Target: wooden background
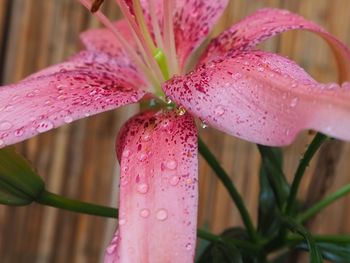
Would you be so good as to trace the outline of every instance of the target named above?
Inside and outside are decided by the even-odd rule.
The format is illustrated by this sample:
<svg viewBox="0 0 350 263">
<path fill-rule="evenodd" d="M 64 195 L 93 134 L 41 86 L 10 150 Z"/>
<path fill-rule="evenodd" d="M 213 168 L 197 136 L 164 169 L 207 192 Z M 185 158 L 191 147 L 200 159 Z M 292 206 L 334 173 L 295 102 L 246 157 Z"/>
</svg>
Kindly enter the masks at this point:
<svg viewBox="0 0 350 263">
<path fill-rule="evenodd" d="M 114 206 L 117 204 L 118 168 L 114 152 L 114 142 L 115 136 L 122 123 L 138 109 L 134 106 L 129 106 L 119 110 L 85 119 L 44 134 L 18 145 L 18 149 L 34 163 L 50 191 L 85 201 Z M 0 84 L 12 83 L 48 65 L 58 62 L 71 55 L 78 49 L 78 33 L 85 29 L 98 26 L 98 22 L 74 0 L 0 0 Z M 82 215 L 33 204 L 27 207 L 16 208 L 0 206 L 0 262 L 12 263 L 29 262 L 45 263 L 43 262 L 101 262 L 103 250 L 115 229 L 116 221 L 92 216 Z M 232 0 L 230 8 L 220 25 L 224 27 L 259 8 L 268 6 L 286 8 L 319 23 L 350 46 L 350 0 Z M 209 128 L 200 131 L 206 142 L 211 145 L 216 155 L 232 177 L 255 220 L 258 192 L 258 172 L 260 159 L 255 145 L 231 137 Z M 312 163 L 307 171 L 300 196 L 310 203 L 350 181 L 350 143 L 333 142 L 323 148 L 322 152 Z M 291 32 L 267 42 L 263 47 L 289 56 L 303 66 L 318 80 L 323 82 L 336 80 L 336 72 L 332 56 L 326 44 L 312 34 L 303 32 Z M 216 234 L 228 226 L 241 224 L 240 219 L 223 186 L 217 181 L 209 167 L 201 159 L 200 166 L 200 196 L 199 225 L 207 224 Z M 313 222 L 311 227 L 314 232 L 325 233 L 350 233 L 350 198 L 345 198 L 328 208 Z M 312 137 L 305 133 L 291 146 L 285 148 L 285 170 L 289 177 L 293 174 L 301 154 Z M 119 15 L 113 0 L 107 0 L 103 9 L 109 17 L 115 18 Z"/>
</svg>

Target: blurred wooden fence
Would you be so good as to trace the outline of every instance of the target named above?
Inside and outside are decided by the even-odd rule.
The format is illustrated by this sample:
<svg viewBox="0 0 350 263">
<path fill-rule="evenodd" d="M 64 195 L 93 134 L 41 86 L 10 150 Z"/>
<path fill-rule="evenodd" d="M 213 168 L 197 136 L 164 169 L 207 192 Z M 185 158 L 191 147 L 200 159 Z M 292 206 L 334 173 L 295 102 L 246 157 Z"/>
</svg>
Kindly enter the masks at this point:
<svg viewBox="0 0 350 263">
<path fill-rule="evenodd" d="M 120 110 L 85 119 L 41 135 L 17 146 L 19 150 L 37 167 L 40 175 L 44 177 L 48 189 L 54 192 L 85 201 L 114 206 L 117 206 L 118 167 L 114 152 L 114 141 L 116 133 L 123 122 L 138 109 L 134 106 L 129 106 Z M 2 84 L 14 82 L 48 65 L 58 62 L 71 55 L 78 49 L 78 33 L 85 29 L 98 26 L 98 22 L 74 0 L 0 0 L 0 80 Z M 0 262 L 7 263 L 35 262 L 39 263 L 80 262 L 97 262 L 101 260 L 103 251 L 113 232 L 116 224 L 114 220 L 78 214 L 32 204 L 27 207 L 15 208 L 0 206 Z M 350 46 L 350 0 L 233 0 L 225 18 L 219 24 L 223 27 L 262 7 L 280 7 L 299 13 L 323 26 Z M 242 194 L 252 216 L 256 218 L 258 190 L 258 174 L 260 159 L 255 145 L 231 137 L 210 129 L 201 130 L 202 137 L 206 140 L 229 173 Z M 310 202 L 334 190 L 350 181 L 350 143 L 332 142 L 324 148 L 320 156 L 314 160 L 307 171 L 300 197 L 307 198 Z M 304 67 L 319 81 L 329 81 L 336 80 L 336 73 L 331 54 L 326 44 L 310 33 L 291 32 L 265 43 L 263 48 L 281 53 L 295 60 Z M 208 166 L 201 159 L 200 166 L 200 196 L 199 225 L 207 224 L 216 233 L 231 225 L 241 225 L 241 221 L 224 188 L 217 180 Z M 312 223 L 312 231 L 322 233 L 350 233 L 350 198 L 345 198 L 328 208 Z M 285 170 L 289 177 L 293 174 L 301 154 L 312 137 L 304 133 L 292 146 L 285 148 Z M 111 18 L 118 18 L 118 12 L 113 0 L 109 0 L 102 9 Z"/>
</svg>

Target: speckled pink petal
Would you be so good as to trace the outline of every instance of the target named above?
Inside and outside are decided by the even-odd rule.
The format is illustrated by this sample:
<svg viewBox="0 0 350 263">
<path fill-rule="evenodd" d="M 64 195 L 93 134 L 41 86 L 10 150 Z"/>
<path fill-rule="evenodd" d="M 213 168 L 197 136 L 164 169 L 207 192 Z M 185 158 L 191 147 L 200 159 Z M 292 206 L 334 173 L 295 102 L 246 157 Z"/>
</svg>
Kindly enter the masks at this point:
<svg viewBox="0 0 350 263">
<path fill-rule="evenodd" d="M 124 57 L 125 60 L 128 57 L 124 55 L 122 46 L 114 35 L 109 29 L 105 28 L 98 28 L 96 29 L 91 29 L 84 32 L 80 34 L 80 38 L 83 44 L 87 50 L 102 52 L 109 54 L 113 56 Z M 126 40 L 135 48 L 137 48 L 131 33 L 125 20 L 120 20 L 114 23 L 116 28 L 121 34 L 124 38 Z"/>
<path fill-rule="evenodd" d="M 134 103 L 143 97 L 145 84 L 133 67 L 106 54 L 84 51 L 67 62 L 50 67 L 35 74 L 16 84 L 0 87 L 0 148 L 15 143 L 70 122 L 84 117 L 113 109 L 125 104 Z"/>
<path fill-rule="evenodd" d="M 174 18 L 174 23 L 175 39 L 180 68 L 184 67 L 186 63 L 186 60 L 191 54 L 203 41 L 206 38 L 213 27 L 222 14 L 227 5 L 228 0 L 217 0 L 213 1 L 203 0 L 177 0 L 177 9 Z"/>
<path fill-rule="evenodd" d="M 340 80 L 342 81 L 350 79 L 350 50 L 340 41 L 321 27 L 314 23 L 309 21 L 298 15 L 285 10 L 266 8 L 258 11 L 247 17 L 219 35 L 216 39 L 212 40 L 206 52 L 202 58 L 203 62 L 219 57 L 223 55 L 230 50 L 247 50 L 253 48 L 258 44 L 267 39 L 285 31 L 297 29 L 304 29 L 316 33 L 326 40 L 330 45 L 336 57 L 340 72 Z"/>
<path fill-rule="evenodd" d="M 194 259 L 194 254 L 196 242 L 197 204 L 198 193 L 197 188 L 198 161 L 197 156 L 197 133 L 193 118 L 187 114 L 180 116 L 173 112 L 149 112 L 141 114 L 128 121 L 121 131 L 117 143 L 117 152 L 121 165 L 119 219 L 119 227 L 114 237 L 106 251 L 105 258 L 106 263 L 118 262 L 127 263 L 141 262 L 164 263 L 192 263 Z"/>
<path fill-rule="evenodd" d="M 278 55 L 260 51 L 242 51 L 220 60 L 215 60 L 201 67 L 184 77 L 175 78 L 166 83 L 163 87 L 167 96 L 196 116 L 200 118 L 210 125 L 230 134 L 249 141 L 266 145 L 280 146 L 290 144 L 301 130 L 312 128 L 340 139 L 350 140 L 350 90 L 348 82 L 344 83 L 342 89 L 336 84 L 321 84 L 312 79 L 306 72 L 293 62 Z"/>
<path fill-rule="evenodd" d="M 174 17 L 173 18 L 175 41 L 180 67 L 181 68 L 185 67 L 186 60 L 191 54 L 204 40 L 208 35 L 219 18 L 222 14 L 227 5 L 228 0 L 218 0 L 214 1 L 200 0 L 173 0 L 175 2 L 175 8 L 173 12 Z M 156 7 L 156 13 L 159 17 L 159 22 L 161 29 L 164 21 L 164 0 L 154 0 Z M 146 23 L 147 23 L 151 33 L 153 33 L 149 9 L 149 5 L 148 0 L 141 0 L 141 3 L 145 17 Z M 129 5 L 132 14 L 132 1 L 125 1 Z"/>
</svg>

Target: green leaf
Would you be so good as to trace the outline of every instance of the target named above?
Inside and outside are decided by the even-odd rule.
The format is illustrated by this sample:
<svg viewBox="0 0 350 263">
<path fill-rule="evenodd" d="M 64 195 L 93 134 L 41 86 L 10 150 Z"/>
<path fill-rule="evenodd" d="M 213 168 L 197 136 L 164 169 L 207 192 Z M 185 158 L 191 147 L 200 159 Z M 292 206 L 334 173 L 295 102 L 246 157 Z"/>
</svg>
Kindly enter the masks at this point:
<svg viewBox="0 0 350 263">
<path fill-rule="evenodd" d="M 350 261 L 350 243 L 347 244 L 326 242 L 317 242 L 317 245 L 324 259 L 330 260 L 330 261 L 338 263 L 349 263 Z M 308 247 L 306 243 L 301 244 L 297 246 L 307 250 L 308 250 Z"/>
<path fill-rule="evenodd" d="M 286 225 L 290 230 L 299 234 L 304 238 L 307 244 L 309 252 L 310 252 L 310 262 L 313 263 L 319 263 L 323 262 L 321 254 L 319 249 L 314 239 L 307 229 L 305 229 L 302 225 L 298 224 L 295 220 L 289 217 L 285 216 L 280 216 L 280 217 L 282 224 Z"/>
<path fill-rule="evenodd" d="M 249 241 L 250 239 L 249 235 L 245 229 L 238 227 L 226 229 L 220 236 L 220 239 L 216 239 L 219 241 L 214 241 L 210 244 L 207 247 L 203 253 L 196 262 L 201 263 L 207 262 L 211 263 L 218 262 L 222 263 L 229 262 L 239 262 L 250 263 L 261 262 L 258 260 L 261 255 L 261 252 L 258 246 L 256 246 Z"/>
<path fill-rule="evenodd" d="M 30 164 L 24 158 L 19 155 L 11 148 L 5 148 L 0 150 L 0 203 L 8 205 L 26 205 L 30 203 L 37 198 L 39 194 L 43 191 L 44 187 L 44 183 L 43 181 L 32 168 Z"/>
<path fill-rule="evenodd" d="M 290 188 L 282 169 L 282 154 L 280 150 L 281 149 L 258 145 L 258 148 L 262 158 L 262 166 L 265 171 L 268 180 L 275 197 L 275 199 L 279 208 L 282 208 L 285 203 L 287 199 L 289 194 Z"/>
<path fill-rule="evenodd" d="M 236 247 L 231 244 L 228 243 L 228 244 L 220 242 L 215 242 L 208 246 L 206 250 L 203 253 L 197 262 L 200 263 L 242 263 L 244 262 L 242 256 L 240 252 Z"/>
<path fill-rule="evenodd" d="M 264 165 L 261 163 L 260 172 L 260 181 L 259 179 L 260 187 L 259 201 L 258 214 L 258 231 L 264 236 L 270 236 L 274 233 L 278 231 L 279 227 L 279 220 L 276 220 L 275 212 L 277 208 L 275 195 L 268 178 L 268 172 Z M 271 148 L 275 155 L 279 166 L 282 167 L 282 161 L 283 157 L 282 152 L 279 148 Z"/>
<path fill-rule="evenodd" d="M 273 259 L 272 258 L 271 263 L 283 263 L 287 262 L 287 261 L 290 251 L 283 253 L 279 255 Z"/>
</svg>

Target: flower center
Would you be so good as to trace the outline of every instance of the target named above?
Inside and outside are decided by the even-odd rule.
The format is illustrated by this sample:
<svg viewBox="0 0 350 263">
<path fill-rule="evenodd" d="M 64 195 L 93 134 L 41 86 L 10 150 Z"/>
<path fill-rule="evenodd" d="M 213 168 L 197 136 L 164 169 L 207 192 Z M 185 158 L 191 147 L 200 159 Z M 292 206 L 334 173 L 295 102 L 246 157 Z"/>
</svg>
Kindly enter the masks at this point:
<svg viewBox="0 0 350 263">
<path fill-rule="evenodd" d="M 98 10 L 102 4 L 104 0 L 95 0 L 91 6 L 90 0 L 79 0 L 84 6 L 93 12 L 96 17 L 108 28 L 112 31 L 123 48 L 138 68 L 147 78 L 155 94 L 164 99 L 164 94 L 161 87 L 163 83 L 174 75 L 179 73 L 179 66 L 176 51 L 173 22 L 174 1 L 164 1 L 163 6 L 156 6 L 155 0 L 148 0 L 148 6 L 142 6 L 140 0 L 116 0 L 125 18 L 138 50 L 133 49 L 115 25 L 103 14 Z M 160 12 L 165 15 L 159 17 Z"/>
</svg>

